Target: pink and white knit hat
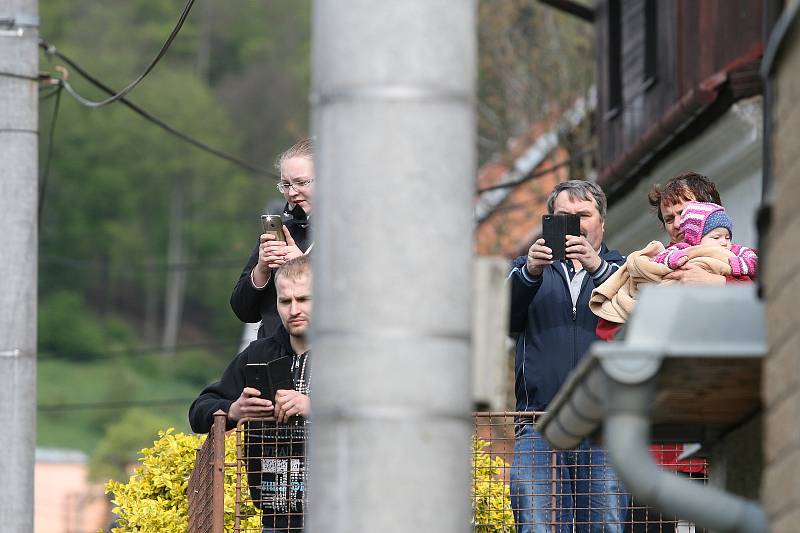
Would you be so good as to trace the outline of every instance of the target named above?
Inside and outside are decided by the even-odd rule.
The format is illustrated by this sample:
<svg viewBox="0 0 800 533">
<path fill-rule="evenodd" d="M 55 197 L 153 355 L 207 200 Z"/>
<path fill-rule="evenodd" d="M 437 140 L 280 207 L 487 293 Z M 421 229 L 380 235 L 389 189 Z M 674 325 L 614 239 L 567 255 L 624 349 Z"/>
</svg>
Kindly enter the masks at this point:
<svg viewBox="0 0 800 533">
<path fill-rule="evenodd" d="M 717 228 L 722 227 L 727 228 L 732 237 L 732 222 L 723 207 L 717 204 L 709 202 L 696 202 L 692 201 L 687 204 L 682 213 L 680 225 L 684 238 L 684 242 L 690 245 L 697 245 L 705 234 Z"/>
</svg>

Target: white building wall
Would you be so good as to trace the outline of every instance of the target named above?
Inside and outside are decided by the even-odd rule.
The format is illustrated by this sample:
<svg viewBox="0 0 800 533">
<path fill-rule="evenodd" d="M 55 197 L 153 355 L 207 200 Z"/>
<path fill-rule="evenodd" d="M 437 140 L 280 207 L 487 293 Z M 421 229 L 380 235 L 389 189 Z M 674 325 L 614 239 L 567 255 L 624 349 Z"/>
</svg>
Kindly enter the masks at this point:
<svg viewBox="0 0 800 533">
<path fill-rule="evenodd" d="M 635 189 L 614 205 L 607 214 L 605 230 L 607 244 L 625 254 L 644 247 L 651 240 L 667 241 L 667 236 L 647 201 L 647 194 L 654 183 L 662 184 L 672 177 L 688 171 L 694 171 L 706 175 L 716 183 L 723 202 L 734 223 L 734 242 L 742 245 L 757 246 L 757 233 L 755 225 L 755 216 L 761 197 L 762 141 L 761 97 L 756 97 L 736 104 L 712 126 L 692 142 L 682 147 L 648 173 Z"/>
</svg>

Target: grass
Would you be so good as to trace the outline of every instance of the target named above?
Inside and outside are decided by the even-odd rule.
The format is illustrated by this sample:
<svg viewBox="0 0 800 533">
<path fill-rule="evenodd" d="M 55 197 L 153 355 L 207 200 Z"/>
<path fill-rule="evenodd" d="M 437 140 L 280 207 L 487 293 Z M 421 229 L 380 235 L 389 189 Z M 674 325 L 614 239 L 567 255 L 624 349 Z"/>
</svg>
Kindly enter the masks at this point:
<svg viewBox="0 0 800 533">
<path fill-rule="evenodd" d="M 47 359 L 38 362 L 38 381 L 37 446 L 77 449 L 91 454 L 104 434 L 106 426 L 122 417 L 126 410 L 141 400 L 178 399 L 185 398 L 186 402 L 173 405 L 143 406 L 139 407 L 166 418 L 176 430 L 189 432 L 187 413 L 191 401 L 197 396 L 205 382 L 218 378 L 226 361 L 218 361 L 207 354 L 178 354 L 174 359 L 164 360 L 157 356 L 108 359 L 87 362 Z M 41 406 L 90 403 L 101 404 L 110 402 L 123 404 L 114 406 L 88 408 L 42 409 Z M 197 368 L 200 364 L 207 379 L 198 376 Z"/>
</svg>

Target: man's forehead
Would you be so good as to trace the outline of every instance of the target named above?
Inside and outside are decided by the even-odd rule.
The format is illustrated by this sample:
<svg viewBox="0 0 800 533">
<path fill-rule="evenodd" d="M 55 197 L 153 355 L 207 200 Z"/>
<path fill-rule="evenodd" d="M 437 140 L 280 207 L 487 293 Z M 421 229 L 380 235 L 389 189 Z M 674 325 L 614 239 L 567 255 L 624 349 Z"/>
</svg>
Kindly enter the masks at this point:
<svg viewBox="0 0 800 533">
<path fill-rule="evenodd" d="M 561 209 L 566 209 L 566 208 L 579 210 L 590 209 L 597 210 L 597 207 L 593 199 L 583 199 L 579 197 L 571 198 L 566 191 L 562 191 L 556 198 L 554 205 L 554 210 L 557 211 Z"/>
<path fill-rule="evenodd" d="M 282 293 L 292 293 L 305 292 L 310 293 L 311 289 L 311 276 L 307 274 L 303 274 L 299 276 L 289 276 L 283 275 L 278 277 L 275 282 L 278 295 Z"/>
</svg>

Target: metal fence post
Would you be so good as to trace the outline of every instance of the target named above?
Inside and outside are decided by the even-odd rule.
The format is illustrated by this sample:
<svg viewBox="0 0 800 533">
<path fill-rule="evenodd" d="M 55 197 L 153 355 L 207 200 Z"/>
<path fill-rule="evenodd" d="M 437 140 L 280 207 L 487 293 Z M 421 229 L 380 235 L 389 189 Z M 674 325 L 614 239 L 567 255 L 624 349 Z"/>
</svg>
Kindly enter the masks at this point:
<svg viewBox="0 0 800 533">
<path fill-rule="evenodd" d="M 224 477 L 225 455 L 225 432 L 227 416 L 225 412 L 218 410 L 214 415 L 214 421 L 211 434 L 213 449 L 212 510 L 212 533 L 224 533 Z"/>
</svg>

